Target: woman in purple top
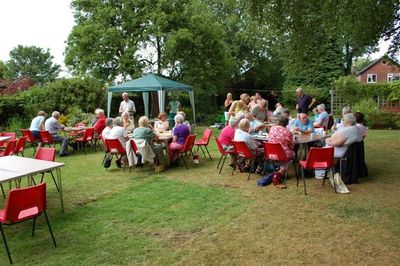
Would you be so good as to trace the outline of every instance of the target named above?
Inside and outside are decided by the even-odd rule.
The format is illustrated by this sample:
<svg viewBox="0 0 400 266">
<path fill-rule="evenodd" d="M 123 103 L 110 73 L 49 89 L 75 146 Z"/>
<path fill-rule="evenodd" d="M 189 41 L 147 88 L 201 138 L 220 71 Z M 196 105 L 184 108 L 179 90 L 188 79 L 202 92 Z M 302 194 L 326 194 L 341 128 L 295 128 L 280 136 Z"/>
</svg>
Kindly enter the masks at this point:
<svg viewBox="0 0 400 266">
<path fill-rule="evenodd" d="M 173 130 L 173 139 L 171 143 L 169 144 L 168 149 L 169 160 L 171 164 L 172 163 L 175 162 L 179 157 L 180 151 L 183 147 L 186 140 L 186 139 L 190 133 L 190 129 L 187 125 L 183 124 L 184 120 L 185 120 L 182 115 L 178 114 L 174 117 L 175 125 L 175 126 Z"/>
</svg>

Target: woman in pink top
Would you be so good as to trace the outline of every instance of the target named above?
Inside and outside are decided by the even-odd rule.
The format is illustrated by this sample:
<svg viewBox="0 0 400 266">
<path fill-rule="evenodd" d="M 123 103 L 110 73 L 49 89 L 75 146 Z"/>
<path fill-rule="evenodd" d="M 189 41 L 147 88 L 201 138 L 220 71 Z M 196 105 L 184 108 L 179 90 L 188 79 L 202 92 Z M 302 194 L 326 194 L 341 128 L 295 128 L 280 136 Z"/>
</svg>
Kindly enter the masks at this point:
<svg viewBox="0 0 400 266">
<path fill-rule="evenodd" d="M 221 134 L 220 132 L 219 140 L 225 150 L 228 151 L 233 150 L 233 144 L 232 140 L 234 139 L 235 130 L 237 126 L 238 122 L 237 118 L 233 115 L 229 120 L 229 125 L 228 125 L 222 129 Z M 233 154 L 231 154 L 231 161 L 230 165 L 234 167 L 234 164 L 235 158 Z"/>
<path fill-rule="evenodd" d="M 287 129 L 288 121 L 289 121 L 287 117 L 283 115 L 281 115 L 278 121 L 278 125 L 272 127 L 269 132 L 268 137 L 268 142 L 280 143 L 282 146 L 287 158 L 290 160 L 291 159 L 295 157 L 294 147 L 293 134 Z M 279 172 L 283 175 L 287 170 L 289 165 L 289 161 L 285 163 L 281 163 Z"/>
</svg>

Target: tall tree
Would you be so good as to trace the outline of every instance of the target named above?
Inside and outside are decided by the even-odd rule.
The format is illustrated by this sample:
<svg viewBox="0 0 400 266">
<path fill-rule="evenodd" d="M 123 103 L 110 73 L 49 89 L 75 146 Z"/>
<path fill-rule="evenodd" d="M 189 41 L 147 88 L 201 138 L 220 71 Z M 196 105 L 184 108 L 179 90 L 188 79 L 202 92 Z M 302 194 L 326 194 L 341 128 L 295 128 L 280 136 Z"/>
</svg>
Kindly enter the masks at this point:
<svg viewBox="0 0 400 266">
<path fill-rule="evenodd" d="M 45 50 L 39 47 L 31 46 L 25 46 L 19 45 L 10 52 L 10 60 L 6 62 L 7 76 L 12 79 L 19 79 L 24 77 L 28 77 L 35 82 L 40 84 L 55 80 L 58 75 L 60 71 L 60 66 L 52 61 L 55 58 L 50 54 L 49 49 Z"/>
</svg>

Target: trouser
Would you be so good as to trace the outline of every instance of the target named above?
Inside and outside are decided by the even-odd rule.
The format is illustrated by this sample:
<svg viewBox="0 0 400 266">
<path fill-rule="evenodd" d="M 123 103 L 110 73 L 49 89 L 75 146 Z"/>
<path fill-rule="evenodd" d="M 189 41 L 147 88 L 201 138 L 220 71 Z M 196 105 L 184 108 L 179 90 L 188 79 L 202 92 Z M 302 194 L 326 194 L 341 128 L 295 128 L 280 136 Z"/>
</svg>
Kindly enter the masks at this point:
<svg viewBox="0 0 400 266">
<path fill-rule="evenodd" d="M 61 143 L 61 146 L 60 155 L 66 154 L 67 153 L 69 138 L 60 136 L 58 135 L 52 135 L 54 141 L 58 143 Z"/>
</svg>

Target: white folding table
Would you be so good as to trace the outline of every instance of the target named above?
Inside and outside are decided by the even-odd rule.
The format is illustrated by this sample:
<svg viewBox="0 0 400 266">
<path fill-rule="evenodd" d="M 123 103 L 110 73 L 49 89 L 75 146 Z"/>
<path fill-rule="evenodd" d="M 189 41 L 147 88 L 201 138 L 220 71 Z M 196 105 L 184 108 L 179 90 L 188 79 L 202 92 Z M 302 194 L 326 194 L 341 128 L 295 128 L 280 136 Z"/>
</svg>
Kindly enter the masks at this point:
<svg viewBox="0 0 400 266">
<path fill-rule="evenodd" d="M 28 158 L 24 157 L 16 156 L 5 156 L 0 158 L 0 183 L 8 182 L 12 181 L 17 180 L 23 177 L 28 177 L 28 182 L 30 185 L 30 178 L 32 175 L 48 171 L 55 170 L 56 172 L 56 181 L 59 189 L 60 195 L 61 210 L 64 212 L 63 195 L 61 175 L 60 167 L 64 166 L 64 163 L 48 161 Z"/>
</svg>

